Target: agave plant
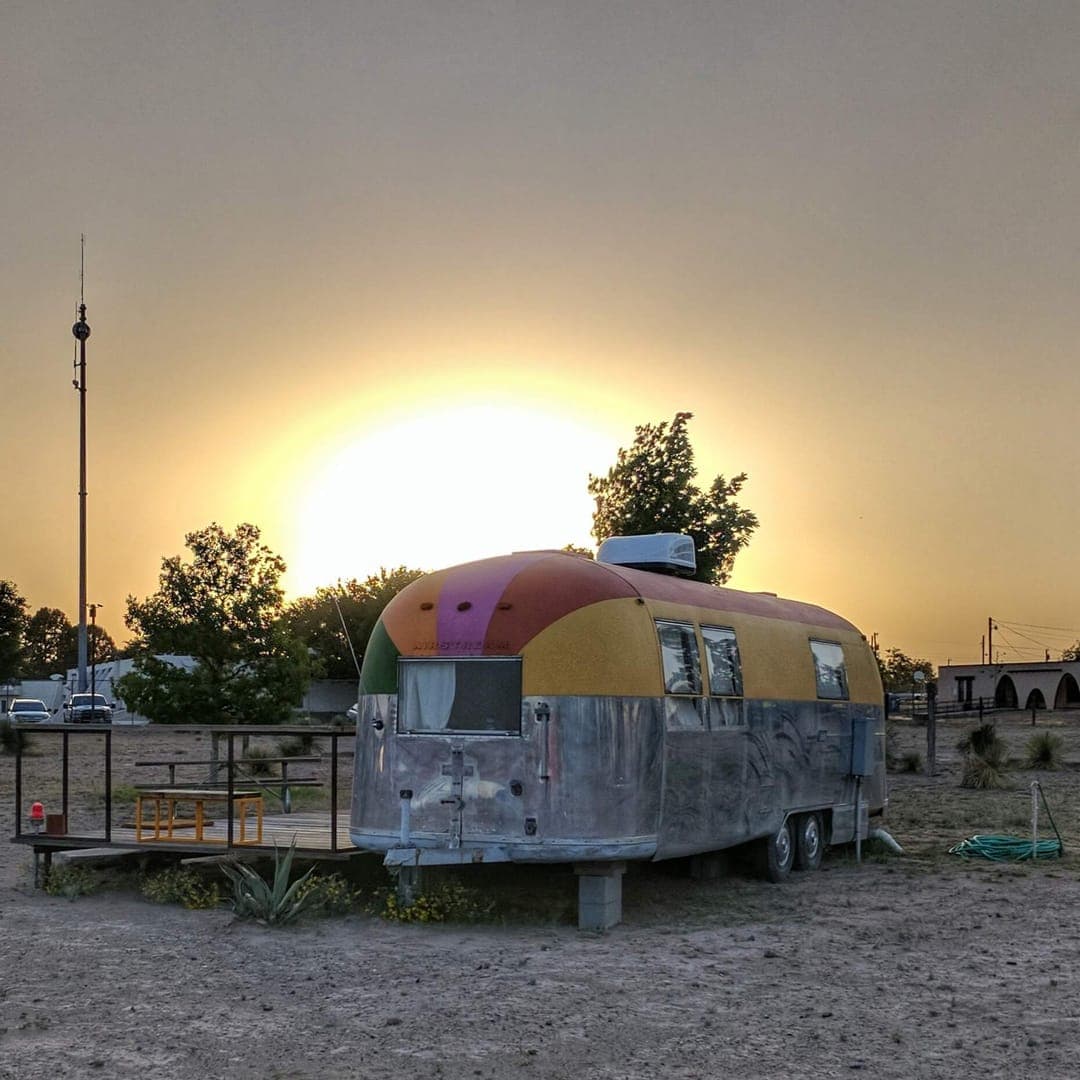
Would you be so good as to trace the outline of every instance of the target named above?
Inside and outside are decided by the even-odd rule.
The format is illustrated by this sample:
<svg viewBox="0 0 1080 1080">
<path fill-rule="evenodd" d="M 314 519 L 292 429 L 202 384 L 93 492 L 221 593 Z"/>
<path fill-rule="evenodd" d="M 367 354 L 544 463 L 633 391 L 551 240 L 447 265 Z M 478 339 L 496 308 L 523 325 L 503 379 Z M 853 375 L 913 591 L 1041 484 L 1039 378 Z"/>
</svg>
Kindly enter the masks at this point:
<svg viewBox="0 0 1080 1080">
<path fill-rule="evenodd" d="M 233 909 L 237 918 L 250 918 L 267 925 L 284 925 L 294 921 L 318 899 L 318 891 L 301 888 L 314 871 L 313 866 L 294 882 L 289 883 L 295 850 L 295 840 L 283 857 L 275 845 L 273 880 L 268 882 L 248 865 L 241 863 L 220 868 L 233 884 Z"/>
</svg>

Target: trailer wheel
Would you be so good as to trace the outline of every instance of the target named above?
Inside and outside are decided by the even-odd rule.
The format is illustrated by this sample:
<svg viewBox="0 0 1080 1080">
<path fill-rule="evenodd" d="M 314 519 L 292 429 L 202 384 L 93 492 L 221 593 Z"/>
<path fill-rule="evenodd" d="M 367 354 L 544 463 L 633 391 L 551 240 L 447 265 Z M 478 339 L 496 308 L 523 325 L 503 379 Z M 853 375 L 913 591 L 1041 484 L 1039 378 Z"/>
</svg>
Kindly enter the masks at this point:
<svg viewBox="0 0 1080 1080">
<path fill-rule="evenodd" d="M 802 871 L 816 871 L 821 865 L 824 848 L 823 832 L 820 813 L 808 813 L 798 818 L 794 862 L 795 869 Z"/>
<path fill-rule="evenodd" d="M 771 882 L 780 883 L 787 879 L 793 864 L 795 851 L 791 821 L 787 818 L 775 835 L 764 838 L 760 841 L 764 876 Z"/>
</svg>

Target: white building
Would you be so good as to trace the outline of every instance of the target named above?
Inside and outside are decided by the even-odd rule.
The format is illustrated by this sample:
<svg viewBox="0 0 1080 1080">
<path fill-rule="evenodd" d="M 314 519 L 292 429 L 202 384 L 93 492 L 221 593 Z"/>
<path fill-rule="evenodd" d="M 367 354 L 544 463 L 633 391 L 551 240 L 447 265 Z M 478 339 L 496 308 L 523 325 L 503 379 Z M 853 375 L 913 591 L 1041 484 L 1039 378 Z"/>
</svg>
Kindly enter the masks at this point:
<svg viewBox="0 0 1080 1080">
<path fill-rule="evenodd" d="M 956 702 L 976 708 L 981 698 L 985 704 L 1006 709 L 1080 709 L 1080 661 L 1058 661 L 1053 662 L 1009 663 L 966 665 L 947 665 L 940 667 L 938 675 L 938 701 L 944 703 Z"/>
<path fill-rule="evenodd" d="M 358 700 L 358 685 L 356 680 L 312 680 L 298 710 L 319 720 L 328 720 L 343 713 Z M 120 659 L 97 664 L 94 669 L 94 690 L 114 704 L 113 724 L 144 724 L 148 722 L 146 718 L 128 711 L 124 702 L 117 696 L 114 683 L 133 669 L 134 659 Z M 188 656 L 158 655 L 156 659 L 191 671 L 196 665 L 196 661 Z M 65 683 L 51 684 L 67 691 L 61 695 L 61 703 L 77 690 L 77 669 L 69 669 Z M 87 673 L 87 689 L 90 689 L 90 669 Z M 38 697 L 37 693 L 20 695 Z"/>
</svg>

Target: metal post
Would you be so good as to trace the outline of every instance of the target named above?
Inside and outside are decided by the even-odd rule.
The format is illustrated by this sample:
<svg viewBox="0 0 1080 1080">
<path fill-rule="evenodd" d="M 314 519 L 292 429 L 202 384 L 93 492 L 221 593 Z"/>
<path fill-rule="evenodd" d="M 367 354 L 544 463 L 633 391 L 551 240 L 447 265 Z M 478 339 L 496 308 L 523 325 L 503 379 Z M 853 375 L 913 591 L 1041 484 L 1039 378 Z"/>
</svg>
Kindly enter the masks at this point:
<svg viewBox="0 0 1080 1080">
<path fill-rule="evenodd" d="M 1031 785 L 1032 811 L 1032 859 L 1034 862 L 1037 858 L 1038 842 L 1038 781 L 1033 781 Z"/>
<path fill-rule="evenodd" d="M 934 777 L 936 770 L 936 719 L 937 715 L 936 702 L 937 685 L 933 682 L 926 682 L 927 702 L 927 750 L 926 773 L 927 777 Z"/>
<path fill-rule="evenodd" d="M 338 735 L 335 731 L 331 736 L 331 844 L 330 849 L 332 853 L 336 853 L 338 849 L 337 844 L 337 791 L 338 749 L 337 745 Z"/>
<path fill-rule="evenodd" d="M 15 838 L 21 837 L 22 788 L 22 748 L 21 743 L 16 745 L 14 786 L 15 808 Z"/>
<path fill-rule="evenodd" d="M 90 604 L 89 609 L 91 624 L 91 631 L 89 637 L 90 667 L 91 671 L 90 687 L 91 697 L 91 718 L 95 717 L 96 707 L 96 646 L 95 642 L 96 632 L 96 614 L 98 605 Z"/>
<path fill-rule="evenodd" d="M 234 769 L 235 761 L 233 733 L 230 731 L 227 736 L 228 746 L 227 807 L 227 848 L 233 848 L 233 819 L 232 815 L 234 791 Z"/>
<path fill-rule="evenodd" d="M 112 753 L 111 742 L 112 730 L 108 728 L 105 732 L 105 842 L 111 841 L 111 819 L 112 803 L 111 780 L 112 768 L 111 751 Z"/>
<path fill-rule="evenodd" d="M 861 865 L 862 853 L 861 810 L 860 804 L 861 798 L 861 775 L 856 774 L 855 779 L 855 838 L 856 860 L 857 865 Z"/>
<path fill-rule="evenodd" d="M 80 396 L 80 455 L 79 478 L 79 587 L 78 662 L 78 688 L 81 693 L 87 690 L 86 669 L 87 665 L 86 540 L 86 472 L 86 341 L 91 331 L 86 319 L 86 312 L 82 284 L 84 265 L 85 237 L 82 237 L 82 245 L 80 303 L 78 307 L 78 318 L 72 328 L 73 335 L 79 343 L 78 379 L 72 381 Z"/>
<path fill-rule="evenodd" d="M 62 812 L 64 816 L 65 826 L 68 824 L 69 794 L 69 732 L 64 731 L 62 735 Z"/>
</svg>

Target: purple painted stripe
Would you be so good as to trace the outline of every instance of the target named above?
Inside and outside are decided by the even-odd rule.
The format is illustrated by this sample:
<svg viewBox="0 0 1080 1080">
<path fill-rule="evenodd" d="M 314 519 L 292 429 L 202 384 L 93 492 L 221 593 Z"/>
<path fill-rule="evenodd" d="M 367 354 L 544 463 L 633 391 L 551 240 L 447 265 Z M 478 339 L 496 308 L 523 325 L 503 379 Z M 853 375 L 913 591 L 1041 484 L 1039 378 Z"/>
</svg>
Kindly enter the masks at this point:
<svg viewBox="0 0 1080 1080">
<path fill-rule="evenodd" d="M 497 603 L 514 577 L 529 565 L 550 556 L 552 552 L 527 552 L 466 565 L 450 570 L 439 596 L 437 624 L 438 651 L 440 655 L 482 655 L 487 629 Z M 468 610 L 458 611 L 459 604 L 469 604 Z"/>
</svg>

